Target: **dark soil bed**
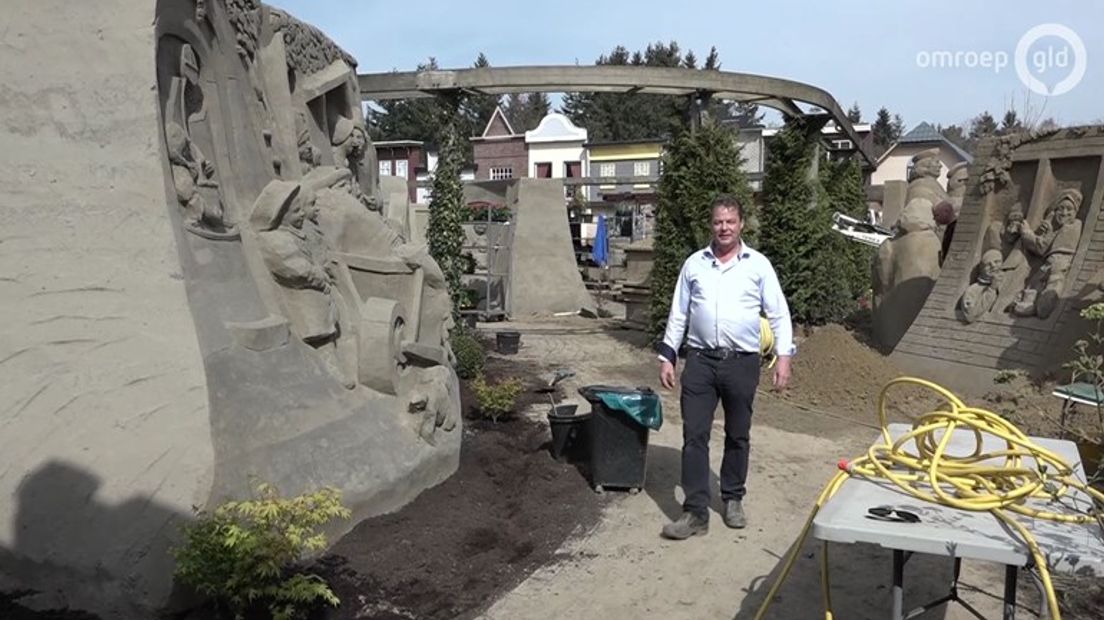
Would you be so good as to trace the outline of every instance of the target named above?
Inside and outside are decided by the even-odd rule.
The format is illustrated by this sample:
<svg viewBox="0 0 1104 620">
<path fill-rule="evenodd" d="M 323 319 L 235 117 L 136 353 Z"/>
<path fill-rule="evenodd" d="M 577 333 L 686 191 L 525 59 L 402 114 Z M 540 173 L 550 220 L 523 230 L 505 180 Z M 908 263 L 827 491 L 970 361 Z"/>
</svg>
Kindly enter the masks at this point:
<svg viewBox="0 0 1104 620">
<path fill-rule="evenodd" d="M 559 560 L 558 550 L 570 536 L 587 532 L 599 521 L 602 501 L 574 466 L 552 460 L 549 452 L 550 432 L 545 425 L 517 416 L 494 423 L 479 418 L 472 391 L 462 381 L 461 394 L 465 417 L 459 471 L 443 483 L 426 491 L 400 511 L 361 522 L 309 568 L 328 580 L 343 604 L 337 609 L 314 614 L 312 618 L 374 620 L 409 618 L 425 619 L 466 618 L 476 615 L 540 567 Z M 516 363 L 508 358 L 489 357 L 485 374 L 490 382 L 516 376 L 527 388 L 518 398 L 518 412 L 535 403 L 548 402 L 547 394 L 536 392 L 547 379 L 540 368 Z M 0 592 L 0 618 L 7 620 L 97 620 L 95 615 L 69 610 L 34 612 L 19 604 L 22 592 Z M 213 617 L 205 608 L 188 612 L 188 620 Z"/>
<path fill-rule="evenodd" d="M 462 392 L 465 426 L 459 471 L 442 484 L 423 493 L 399 512 L 364 521 L 334 545 L 330 554 L 319 560 L 315 568 L 332 584 L 343 605 L 326 616 L 333 619 L 461 618 L 474 616 L 538 568 L 557 560 L 557 551 L 572 533 L 585 533 L 597 523 L 602 504 L 575 467 L 552 460 L 548 452 L 549 432 L 548 427 L 517 417 L 496 423 L 472 418 L 475 409 L 473 396 L 464 386 Z M 489 358 L 486 375 L 491 380 L 516 375 L 528 388 L 519 399 L 519 408 L 547 398 L 533 391 L 541 382 L 538 369 L 521 366 L 501 358 Z"/>
</svg>

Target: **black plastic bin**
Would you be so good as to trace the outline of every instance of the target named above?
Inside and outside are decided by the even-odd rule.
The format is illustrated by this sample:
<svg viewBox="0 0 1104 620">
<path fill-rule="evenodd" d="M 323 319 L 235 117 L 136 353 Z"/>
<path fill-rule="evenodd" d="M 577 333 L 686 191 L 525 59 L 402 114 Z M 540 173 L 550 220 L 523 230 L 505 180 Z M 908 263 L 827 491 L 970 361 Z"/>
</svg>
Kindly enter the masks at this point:
<svg viewBox="0 0 1104 620">
<path fill-rule="evenodd" d="M 518 353 L 521 334 L 515 331 L 504 331 L 496 333 L 496 349 L 498 353 L 506 355 L 512 355 Z"/>
<path fill-rule="evenodd" d="M 587 423 L 591 416 L 591 412 L 577 413 L 578 403 L 563 403 L 554 406 L 547 415 L 552 436 L 551 455 L 556 460 L 583 460 L 590 457 L 583 448 L 586 442 Z"/>
<path fill-rule="evenodd" d="M 649 432 L 649 428 L 636 420 L 625 412 L 607 407 L 597 393 L 601 392 L 626 393 L 651 393 L 651 389 L 597 385 L 580 387 L 579 392 L 592 406 L 592 414 L 588 422 L 590 482 L 595 491 L 601 492 L 608 488 L 618 488 L 627 489 L 634 492 L 644 488 L 646 476 L 646 462 Z"/>
</svg>

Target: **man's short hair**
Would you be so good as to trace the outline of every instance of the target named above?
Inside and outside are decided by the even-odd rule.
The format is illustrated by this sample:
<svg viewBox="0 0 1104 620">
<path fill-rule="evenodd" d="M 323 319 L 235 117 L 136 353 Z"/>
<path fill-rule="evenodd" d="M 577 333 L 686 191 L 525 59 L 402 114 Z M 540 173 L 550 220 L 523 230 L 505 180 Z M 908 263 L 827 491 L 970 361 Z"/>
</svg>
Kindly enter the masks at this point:
<svg viewBox="0 0 1104 620">
<path fill-rule="evenodd" d="M 744 220 L 744 210 L 743 206 L 737 197 L 731 194 L 721 194 L 715 198 L 712 204 L 711 211 L 718 208 L 735 209 L 740 219 Z"/>
</svg>

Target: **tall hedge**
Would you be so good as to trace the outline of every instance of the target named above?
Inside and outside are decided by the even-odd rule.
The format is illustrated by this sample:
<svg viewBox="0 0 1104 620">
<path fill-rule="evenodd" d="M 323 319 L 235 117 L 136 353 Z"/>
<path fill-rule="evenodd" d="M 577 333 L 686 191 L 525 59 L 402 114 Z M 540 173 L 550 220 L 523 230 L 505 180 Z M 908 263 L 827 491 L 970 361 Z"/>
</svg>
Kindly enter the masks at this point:
<svg viewBox="0 0 1104 620">
<path fill-rule="evenodd" d="M 861 167 L 857 158 L 853 157 L 833 162 L 822 162 L 820 176 L 821 184 L 827 195 L 829 208 L 860 220 L 867 220 L 868 211 Z M 876 249 L 868 245 L 852 241 L 843 244 L 845 272 L 852 298 L 857 299 L 867 294 L 871 285 L 871 265 Z"/>
<path fill-rule="evenodd" d="M 835 164 L 826 160 L 819 160 L 819 174 L 811 175 L 810 168 L 818 155 L 819 128 L 807 125 L 805 119 L 790 119 L 770 144 L 764 180 L 763 212 L 760 218 L 759 248 L 773 263 L 795 320 L 810 324 L 821 324 L 841 320 L 857 308 L 856 299 L 866 287 L 868 264 L 863 264 L 864 251 L 851 241 L 831 229 L 833 210 L 856 214 L 866 200 L 862 193 L 861 173 L 855 163 Z"/>
<path fill-rule="evenodd" d="M 663 173 L 659 181 L 655 228 L 654 263 L 652 271 L 649 333 L 656 343 L 662 338 L 670 308 L 670 302 L 682 263 L 693 252 L 706 246 L 711 240 L 710 218 L 712 202 L 720 194 L 735 194 L 741 201 L 750 217 L 752 193 L 746 177 L 741 168 L 742 160 L 734 133 L 708 120 L 695 131 L 685 130 L 675 137 L 663 157 Z"/>
<path fill-rule="evenodd" d="M 432 183 L 432 194 L 430 202 L 427 235 L 429 253 L 437 262 L 443 271 L 451 298 L 453 318 L 459 322 L 461 297 L 464 289 L 462 279 L 463 267 L 462 250 L 465 237 L 461 222 L 464 203 L 460 172 L 464 157 L 465 144 L 457 133 L 455 114 L 452 120 L 444 125 L 439 135 L 439 157 Z"/>
</svg>

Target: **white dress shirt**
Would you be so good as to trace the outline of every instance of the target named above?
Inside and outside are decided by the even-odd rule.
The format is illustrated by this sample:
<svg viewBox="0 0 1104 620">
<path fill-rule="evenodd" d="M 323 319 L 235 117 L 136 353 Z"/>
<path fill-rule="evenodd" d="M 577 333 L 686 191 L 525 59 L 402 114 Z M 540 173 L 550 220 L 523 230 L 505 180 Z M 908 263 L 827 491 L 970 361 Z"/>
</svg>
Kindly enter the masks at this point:
<svg viewBox="0 0 1104 620">
<path fill-rule="evenodd" d="M 740 251 L 726 263 L 721 263 L 709 247 L 695 252 L 683 264 L 672 301 L 661 350 L 676 356 L 685 335 L 688 347 L 701 349 L 728 348 L 748 352 L 759 352 L 760 332 L 760 311 L 765 314 L 773 331 L 776 355 L 789 356 L 795 352 L 790 311 L 775 272 L 768 258 L 741 241 Z"/>
</svg>

